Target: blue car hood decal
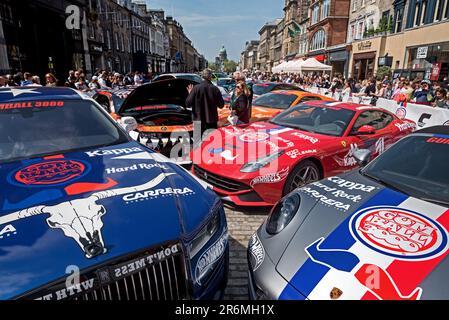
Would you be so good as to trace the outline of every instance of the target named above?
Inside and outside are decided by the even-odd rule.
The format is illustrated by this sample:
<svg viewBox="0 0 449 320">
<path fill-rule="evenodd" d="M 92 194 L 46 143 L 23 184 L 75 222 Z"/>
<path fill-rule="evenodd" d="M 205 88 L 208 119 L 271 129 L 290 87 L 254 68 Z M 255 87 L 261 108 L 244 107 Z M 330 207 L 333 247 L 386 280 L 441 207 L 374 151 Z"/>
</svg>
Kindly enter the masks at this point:
<svg viewBox="0 0 449 320">
<path fill-rule="evenodd" d="M 206 189 L 184 170 L 135 142 L 91 150 L 4 164 L 0 166 L 0 271 L 0 299 L 10 298 L 67 275 L 66 271 L 72 266 L 82 269 L 167 241 L 183 239 L 196 231 L 208 214 L 216 198 L 211 191 Z"/>
</svg>

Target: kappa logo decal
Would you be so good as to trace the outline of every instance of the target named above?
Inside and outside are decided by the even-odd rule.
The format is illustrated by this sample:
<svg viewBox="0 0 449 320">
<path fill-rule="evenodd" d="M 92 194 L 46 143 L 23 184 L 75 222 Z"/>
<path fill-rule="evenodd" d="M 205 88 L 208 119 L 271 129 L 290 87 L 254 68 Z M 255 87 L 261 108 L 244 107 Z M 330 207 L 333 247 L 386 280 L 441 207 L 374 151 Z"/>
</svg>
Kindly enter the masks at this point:
<svg viewBox="0 0 449 320">
<path fill-rule="evenodd" d="M 447 250 L 448 245 L 447 234 L 444 228 L 436 222 L 431 220 L 420 214 L 408 210 L 390 207 L 364 210 L 352 217 L 350 224 L 352 233 L 354 237 L 370 248 L 378 252 L 404 260 L 410 259 L 419 260 L 434 258 Z"/>
<path fill-rule="evenodd" d="M 154 188 L 163 182 L 167 176 L 173 175 L 174 173 L 162 174 L 144 184 L 137 186 L 120 188 L 92 193 L 89 197 L 80 199 L 72 200 L 50 206 L 40 205 L 14 212 L 0 217 L 0 225 L 8 224 L 18 220 L 42 214 L 48 214 L 46 221 L 50 228 L 63 230 L 64 235 L 75 240 L 85 254 L 86 258 L 91 258 L 107 252 L 102 235 L 102 231 L 103 223 L 102 218 L 107 212 L 106 208 L 97 202 L 105 199 L 136 192 L 139 192 Z"/>
<path fill-rule="evenodd" d="M 87 164 L 77 160 L 62 159 L 60 160 L 46 161 L 30 165 L 23 168 L 14 173 L 10 182 L 16 182 L 20 185 L 24 186 L 41 185 L 58 185 L 80 177 L 86 174 L 90 170 L 90 166 Z"/>
</svg>

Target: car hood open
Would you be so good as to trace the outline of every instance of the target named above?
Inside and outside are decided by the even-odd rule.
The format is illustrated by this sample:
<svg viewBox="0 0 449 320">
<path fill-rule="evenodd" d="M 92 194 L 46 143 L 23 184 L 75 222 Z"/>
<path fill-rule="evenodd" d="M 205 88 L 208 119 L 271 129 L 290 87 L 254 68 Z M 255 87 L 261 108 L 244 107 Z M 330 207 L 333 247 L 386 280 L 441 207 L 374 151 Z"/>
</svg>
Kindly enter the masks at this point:
<svg viewBox="0 0 449 320">
<path fill-rule="evenodd" d="M 137 107 L 142 107 L 148 105 L 165 105 L 166 107 L 165 111 L 183 111 L 183 107 L 185 110 L 185 102 L 188 95 L 187 87 L 191 84 L 194 85 L 198 84 L 197 82 L 185 79 L 176 79 L 158 81 L 140 86 L 133 90 L 125 100 L 117 113 L 122 116 L 128 111 Z M 147 114 L 154 112 L 164 112 L 164 109 L 158 108 L 151 109 L 153 110 L 145 109 L 141 110 Z"/>
</svg>

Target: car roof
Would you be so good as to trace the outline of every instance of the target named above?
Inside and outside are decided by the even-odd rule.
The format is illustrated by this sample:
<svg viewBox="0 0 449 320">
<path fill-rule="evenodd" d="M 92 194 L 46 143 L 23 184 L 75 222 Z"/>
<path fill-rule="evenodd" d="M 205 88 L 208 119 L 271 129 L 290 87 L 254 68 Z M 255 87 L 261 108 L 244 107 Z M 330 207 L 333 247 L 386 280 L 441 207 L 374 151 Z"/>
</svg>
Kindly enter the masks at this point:
<svg viewBox="0 0 449 320">
<path fill-rule="evenodd" d="M 168 73 L 166 74 L 162 74 L 158 75 L 158 77 L 165 76 L 172 76 L 177 77 L 175 76 L 191 75 L 198 75 L 194 73 Z"/>
<path fill-rule="evenodd" d="M 354 103 L 348 102 L 332 101 L 312 100 L 313 101 L 309 101 L 305 102 L 309 105 L 326 107 L 327 106 L 332 107 L 336 107 L 351 110 L 356 112 L 358 111 L 362 111 L 366 109 L 375 109 L 373 106 L 365 105 Z M 382 109 L 378 109 L 383 111 L 385 111 Z M 285 91 L 288 92 L 290 91 Z"/>
<path fill-rule="evenodd" d="M 14 102 L 35 101 L 58 100 L 83 100 L 84 98 L 80 93 L 75 90 L 71 88 L 63 87 L 51 87 L 28 86 L 24 87 L 12 87 L 0 88 L 0 102 Z"/>
<path fill-rule="evenodd" d="M 273 82 L 258 82 L 253 85 L 257 86 L 256 85 L 262 86 L 273 85 L 286 85 L 295 86 L 297 85 L 287 83 Z"/>
<path fill-rule="evenodd" d="M 437 126 L 427 127 L 414 132 L 416 134 L 438 134 L 449 135 L 449 126 L 447 125 L 441 125 Z"/>
</svg>

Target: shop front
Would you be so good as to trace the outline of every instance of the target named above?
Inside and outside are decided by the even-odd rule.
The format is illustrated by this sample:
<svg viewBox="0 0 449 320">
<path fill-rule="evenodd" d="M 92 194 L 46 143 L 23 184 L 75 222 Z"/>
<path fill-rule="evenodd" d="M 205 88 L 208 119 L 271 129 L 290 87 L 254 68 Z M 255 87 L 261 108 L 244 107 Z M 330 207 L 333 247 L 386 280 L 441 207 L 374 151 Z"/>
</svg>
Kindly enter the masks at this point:
<svg viewBox="0 0 449 320">
<path fill-rule="evenodd" d="M 354 79 L 359 80 L 369 79 L 374 76 L 375 60 L 376 56 L 376 52 L 369 52 L 365 53 L 353 54 L 353 75 Z"/>
<path fill-rule="evenodd" d="M 333 51 L 329 49 L 328 60 L 328 64 L 329 64 L 333 67 L 332 71 L 332 75 L 335 76 L 341 75 L 345 78 L 347 78 L 348 72 L 349 56 L 347 50 L 346 52 L 346 48 L 341 48 L 343 49 L 338 49 Z"/>
<path fill-rule="evenodd" d="M 441 81 L 443 78 L 448 76 L 449 70 L 449 42 L 443 42 L 434 44 L 415 46 L 406 48 L 405 61 L 404 65 L 405 67 L 402 73 L 407 75 L 410 79 L 420 78 L 421 79 L 426 79 L 434 81 Z"/>
<path fill-rule="evenodd" d="M 357 80 L 361 80 L 368 79 L 375 76 L 379 66 L 378 62 L 383 60 L 378 58 L 385 57 L 384 51 L 386 38 L 385 36 L 378 36 L 380 37 L 371 38 L 360 41 L 353 42 L 352 47 L 352 54 L 350 64 L 350 76 Z"/>
<path fill-rule="evenodd" d="M 101 43 L 90 41 L 89 50 L 90 55 L 91 59 L 91 70 L 93 75 L 96 71 L 101 70 L 105 68 L 103 56 L 103 47 Z"/>
</svg>

